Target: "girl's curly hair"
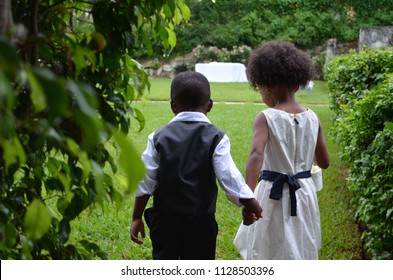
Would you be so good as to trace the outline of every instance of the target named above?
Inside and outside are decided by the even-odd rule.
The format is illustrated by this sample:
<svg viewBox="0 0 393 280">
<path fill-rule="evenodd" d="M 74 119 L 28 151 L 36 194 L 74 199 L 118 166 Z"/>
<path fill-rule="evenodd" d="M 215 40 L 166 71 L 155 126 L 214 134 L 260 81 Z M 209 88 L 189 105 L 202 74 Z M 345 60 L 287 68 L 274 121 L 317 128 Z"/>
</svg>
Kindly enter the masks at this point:
<svg viewBox="0 0 393 280">
<path fill-rule="evenodd" d="M 250 56 L 247 68 L 247 73 L 250 84 L 256 91 L 261 86 L 292 85 L 306 85 L 312 78 L 312 62 L 306 53 L 297 48 L 293 44 L 283 41 L 273 41 L 262 45 L 254 50 Z"/>
</svg>

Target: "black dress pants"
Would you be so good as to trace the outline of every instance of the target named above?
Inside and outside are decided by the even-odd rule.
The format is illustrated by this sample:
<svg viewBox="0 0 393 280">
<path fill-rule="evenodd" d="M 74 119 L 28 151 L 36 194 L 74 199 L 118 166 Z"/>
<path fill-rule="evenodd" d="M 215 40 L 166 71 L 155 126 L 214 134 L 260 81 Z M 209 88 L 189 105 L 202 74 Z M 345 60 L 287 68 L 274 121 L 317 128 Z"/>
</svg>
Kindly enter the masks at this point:
<svg viewBox="0 0 393 280">
<path fill-rule="evenodd" d="M 156 211 L 153 207 L 145 210 L 145 219 L 150 231 L 150 237 L 152 242 L 153 252 L 153 259 L 158 260 L 211 260 L 215 259 L 216 246 L 216 242 L 218 231 L 218 226 L 213 213 L 189 216 L 163 213 Z"/>
</svg>

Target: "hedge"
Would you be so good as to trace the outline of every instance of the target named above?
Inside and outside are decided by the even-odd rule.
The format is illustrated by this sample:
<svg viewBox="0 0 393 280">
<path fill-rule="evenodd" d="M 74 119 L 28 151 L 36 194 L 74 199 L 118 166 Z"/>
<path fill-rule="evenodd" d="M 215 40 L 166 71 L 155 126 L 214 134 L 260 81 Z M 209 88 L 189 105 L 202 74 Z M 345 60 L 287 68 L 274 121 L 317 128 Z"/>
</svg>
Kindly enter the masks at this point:
<svg viewBox="0 0 393 280">
<path fill-rule="evenodd" d="M 364 229 L 362 235 L 365 250 L 372 259 L 393 259 L 393 253 L 393 116 L 393 48 L 382 48 L 374 50 L 364 48 L 358 53 L 353 51 L 349 54 L 337 57 L 330 61 L 325 70 L 325 76 L 327 80 L 330 94 L 330 102 L 334 117 L 334 131 L 341 148 L 341 158 L 348 163 L 348 186 L 352 195 L 352 204 L 356 211 L 356 218 Z"/>
</svg>

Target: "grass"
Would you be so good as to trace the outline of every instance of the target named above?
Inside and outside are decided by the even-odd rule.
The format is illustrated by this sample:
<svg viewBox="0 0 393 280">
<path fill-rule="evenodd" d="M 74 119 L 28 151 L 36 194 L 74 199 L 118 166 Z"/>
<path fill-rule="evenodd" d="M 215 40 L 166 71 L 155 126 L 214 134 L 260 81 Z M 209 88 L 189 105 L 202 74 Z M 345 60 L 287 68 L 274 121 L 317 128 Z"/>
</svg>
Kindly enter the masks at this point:
<svg viewBox="0 0 393 280">
<path fill-rule="evenodd" d="M 226 83 L 212 82 L 211 84 L 212 99 L 216 102 L 233 102 L 256 103 L 262 103 L 261 98 L 259 94 L 250 87 L 248 83 L 240 83 L 236 82 L 230 83 Z M 306 96 L 306 91 L 301 89 L 301 96 L 298 96 L 299 102 L 303 104 L 328 104 L 328 97 L 326 83 L 321 81 L 315 81 L 314 87 L 310 96 Z M 142 98 L 142 100 L 167 101 L 169 95 L 171 79 L 152 79 L 150 92 L 145 94 Z"/>
<path fill-rule="evenodd" d="M 324 186 L 322 191 L 318 193 L 322 225 L 322 238 L 323 246 L 320 252 L 320 259 L 330 260 L 361 259 L 362 255 L 360 235 L 353 219 L 354 215 L 349 205 L 350 198 L 346 186 L 346 167 L 339 161 L 338 148 L 334 140 L 334 135 L 331 131 L 331 113 L 327 105 L 328 95 L 324 82 L 317 81 L 311 96 L 302 96 L 298 97 L 299 102 L 315 111 L 321 120 L 331 158 L 331 166 L 323 172 Z M 251 141 L 253 120 L 256 114 L 266 107 L 260 101 L 260 96 L 245 83 L 212 83 L 213 98 L 216 102 L 208 117 L 213 123 L 226 132 L 231 140 L 231 151 L 235 162 L 243 175 Z M 144 245 L 138 245 L 130 242 L 128 229 L 130 225 L 133 201 L 132 195 L 124 195 L 123 207 L 118 210 L 111 203 L 82 216 L 73 223 L 73 239 L 87 239 L 98 244 L 113 260 L 128 259 L 151 259 L 151 246 L 150 239 L 146 236 Z M 145 148 L 148 134 L 169 121 L 173 116 L 170 110 L 168 99 L 170 80 L 152 80 L 151 93 L 146 95 L 141 102 L 136 102 L 134 106 L 142 111 L 146 118 L 146 124 L 144 130 L 138 132 L 139 127 L 137 121 L 133 122 L 130 136 L 137 150 L 141 153 Z M 239 208 L 229 202 L 225 197 L 224 193 L 220 190 L 218 200 L 216 217 L 219 225 L 219 234 L 217 244 L 217 259 L 230 260 L 241 259 L 232 242 L 241 221 L 241 213 Z M 245 102 L 236 104 L 226 103 L 238 101 Z M 149 102 L 153 100 L 161 100 L 167 102 Z"/>
</svg>

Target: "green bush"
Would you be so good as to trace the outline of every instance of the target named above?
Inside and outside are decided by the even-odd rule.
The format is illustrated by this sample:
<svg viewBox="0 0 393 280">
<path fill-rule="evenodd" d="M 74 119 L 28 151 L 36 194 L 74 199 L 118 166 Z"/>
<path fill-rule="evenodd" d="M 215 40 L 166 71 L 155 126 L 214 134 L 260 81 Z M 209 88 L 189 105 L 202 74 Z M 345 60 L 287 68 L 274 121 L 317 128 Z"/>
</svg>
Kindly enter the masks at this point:
<svg viewBox="0 0 393 280">
<path fill-rule="evenodd" d="M 391 259 L 393 254 L 393 150 L 393 49 L 378 49 L 373 51 L 369 49 L 365 49 L 358 53 L 352 52 L 348 55 L 338 57 L 330 62 L 326 70 L 330 95 L 331 107 L 334 113 L 334 129 L 342 149 L 341 153 L 342 159 L 349 163 L 348 177 L 349 187 L 352 194 L 352 202 L 356 212 L 356 217 L 365 227 L 363 234 L 365 249 L 373 259 Z"/>
<path fill-rule="evenodd" d="M 350 183 L 350 189 L 357 201 L 356 217 L 367 227 L 363 234 L 363 238 L 367 252 L 375 259 L 393 259 L 393 157 L 393 122 L 387 122 L 383 130 L 378 132 L 374 140 L 368 149 L 362 153 L 356 164 L 357 168 L 352 167 L 349 177 Z"/>
<path fill-rule="evenodd" d="M 220 49 L 216 47 L 206 47 L 199 45 L 191 51 L 198 62 L 211 62 L 215 61 L 220 62 L 237 62 L 247 64 L 247 60 L 251 53 L 252 49 L 247 46 L 235 46 L 230 50 L 224 48 Z"/>
<path fill-rule="evenodd" d="M 365 90 L 369 89 L 376 85 L 380 84 L 386 77 L 386 73 L 393 73 L 393 53 L 391 49 L 384 49 L 384 48 L 373 50 L 366 47 L 359 53 L 357 53 L 352 49 L 348 55 L 343 55 L 335 58 L 334 60 L 330 61 L 325 71 L 325 77 L 327 80 L 331 98 L 331 102 L 332 108 L 336 116 L 340 116 L 340 112 L 344 112 L 341 107 L 358 100 L 364 97 Z"/>
<path fill-rule="evenodd" d="M 382 49 L 372 50 L 368 48 L 364 48 L 359 54 L 352 50 L 349 55 L 343 55 L 336 58 L 329 63 L 325 71 L 325 75 L 330 93 L 330 102 L 334 117 L 334 124 L 337 131 L 337 136 L 339 141 L 344 148 L 342 154 L 343 159 L 353 163 L 359 154 L 366 146 L 370 144 L 375 136 L 376 132 L 382 129 L 383 124 L 381 112 L 372 112 L 373 107 L 362 108 L 368 105 L 364 103 L 356 104 L 371 92 L 373 88 L 380 84 L 385 80 L 388 73 L 393 73 L 393 51 L 390 49 Z"/>
<path fill-rule="evenodd" d="M 383 83 L 372 90 L 362 99 L 355 104 L 355 116 L 352 122 L 352 141 L 348 146 L 354 153 L 351 158 L 355 161 L 351 166 L 349 174 L 349 186 L 357 205 L 357 216 L 360 221 L 366 225 L 367 229 L 364 234 L 366 248 L 374 258 L 393 258 L 393 183 L 393 122 L 393 75 L 390 75 Z M 358 153 L 356 159 L 354 154 Z"/>
</svg>

